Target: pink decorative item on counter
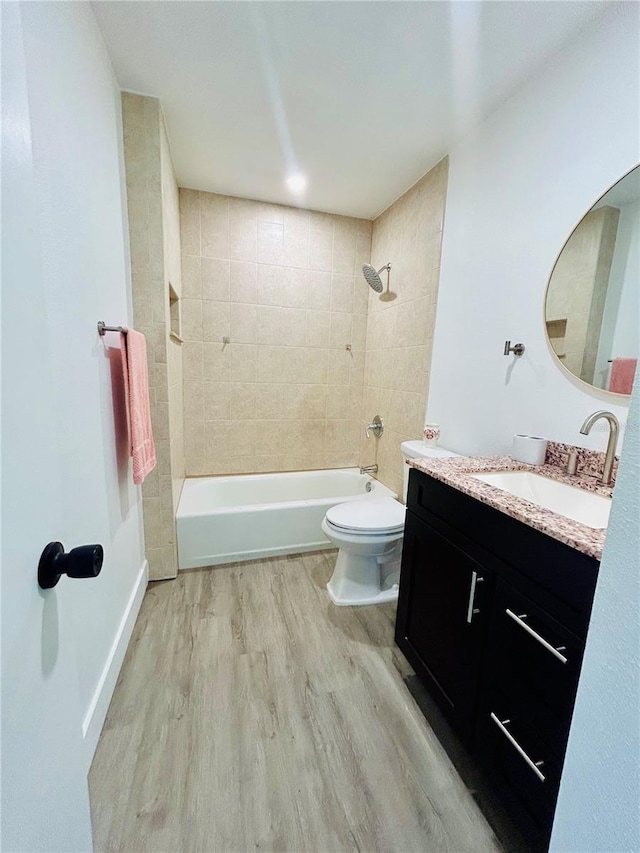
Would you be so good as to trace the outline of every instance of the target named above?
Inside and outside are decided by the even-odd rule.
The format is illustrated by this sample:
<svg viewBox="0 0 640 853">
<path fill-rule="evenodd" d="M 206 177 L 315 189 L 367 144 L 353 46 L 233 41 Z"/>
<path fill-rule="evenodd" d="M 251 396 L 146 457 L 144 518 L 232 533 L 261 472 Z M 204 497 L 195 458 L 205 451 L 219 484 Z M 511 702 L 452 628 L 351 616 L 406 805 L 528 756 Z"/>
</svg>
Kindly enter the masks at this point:
<svg viewBox="0 0 640 853">
<path fill-rule="evenodd" d="M 436 446 L 440 436 L 440 426 L 437 424 L 425 424 L 423 432 L 424 442 L 427 446 Z"/>
</svg>

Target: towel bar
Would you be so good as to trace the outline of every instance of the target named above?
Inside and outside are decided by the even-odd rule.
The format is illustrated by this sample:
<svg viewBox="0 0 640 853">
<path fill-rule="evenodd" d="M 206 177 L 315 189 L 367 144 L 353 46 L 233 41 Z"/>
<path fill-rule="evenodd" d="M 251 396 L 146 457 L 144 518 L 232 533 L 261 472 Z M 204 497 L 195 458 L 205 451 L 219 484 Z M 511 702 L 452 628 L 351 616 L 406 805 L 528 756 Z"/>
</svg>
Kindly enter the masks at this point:
<svg viewBox="0 0 640 853">
<path fill-rule="evenodd" d="M 108 326 L 102 321 L 98 321 L 97 326 L 98 332 L 100 336 L 104 336 L 107 331 L 120 332 L 127 335 L 128 330 L 126 327 L 120 326 Z"/>
</svg>

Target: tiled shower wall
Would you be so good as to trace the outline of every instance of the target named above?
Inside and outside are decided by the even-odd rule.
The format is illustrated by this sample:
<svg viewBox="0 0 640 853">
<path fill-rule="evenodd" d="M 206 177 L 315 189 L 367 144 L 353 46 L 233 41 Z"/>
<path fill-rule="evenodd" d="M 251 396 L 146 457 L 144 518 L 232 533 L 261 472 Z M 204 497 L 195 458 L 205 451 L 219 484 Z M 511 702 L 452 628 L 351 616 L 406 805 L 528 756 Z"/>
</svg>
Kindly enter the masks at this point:
<svg viewBox="0 0 640 853">
<path fill-rule="evenodd" d="M 165 126 L 161 115 L 160 128 L 162 206 L 163 247 L 165 283 L 165 307 L 167 324 L 165 334 L 170 327 L 170 289 L 178 297 L 182 296 L 181 268 L 180 218 L 179 213 L 179 192 L 174 172 Z M 183 416 L 184 408 L 183 385 L 183 364 L 182 343 L 170 333 L 167 340 L 167 398 L 171 469 L 171 493 L 175 516 L 185 475 Z M 160 399 L 157 406 L 161 406 Z"/>
<path fill-rule="evenodd" d="M 377 269 L 391 261 L 390 290 L 394 297 L 387 302 L 385 296 L 370 292 L 369 297 L 362 429 L 378 413 L 386 424 L 382 438 L 362 439 L 362 464 L 378 463 L 378 479 L 398 493 L 402 495 L 404 463 L 400 447 L 402 441 L 421 437 L 427 398 L 440 268 L 440 256 L 449 160 L 444 159 L 373 222 L 372 263 Z"/>
<path fill-rule="evenodd" d="M 147 343 L 151 413 L 158 463 L 142 485 L 145 551 L 149 564 L 149 575 L 152 580 L 175 576 L 177 572 L 175 513 L 184 470 L 182 442 L 182 378 L 179 345 L 169 339 L 169 283 L 180 293 L 180 252 L 178 228 L 177 189 L 158 99 L 123 93 L 122 106 L 134 326 L 145 335 Z"/>
<path fill-rule="evenodd" d="M 368 289 L 359 268 L 370 259 L 372 222 L 184 189 L 180 190 L 182 257 L 182 323 L 184 367 L 184 426 L 187 475 L 199 475 L 351 466 L 358 465 L 364 371 Z"/>
</svg>

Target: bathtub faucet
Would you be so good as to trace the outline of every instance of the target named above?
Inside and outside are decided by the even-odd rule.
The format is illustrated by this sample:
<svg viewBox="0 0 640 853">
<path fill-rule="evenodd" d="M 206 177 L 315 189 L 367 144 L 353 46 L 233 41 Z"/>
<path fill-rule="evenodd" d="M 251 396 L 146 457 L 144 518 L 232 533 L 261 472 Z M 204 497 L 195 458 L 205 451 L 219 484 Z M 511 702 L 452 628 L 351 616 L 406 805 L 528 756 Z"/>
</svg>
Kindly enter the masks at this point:
<svg viewBox="0 0 640 853">
<path fill-rule="evenodd" d="M 372 465 L 366 466 L 360 468 L 360 475 L 367 474 L 376 474 L 378 471 L 378 467 L 377 463 Z"/>
</svg>

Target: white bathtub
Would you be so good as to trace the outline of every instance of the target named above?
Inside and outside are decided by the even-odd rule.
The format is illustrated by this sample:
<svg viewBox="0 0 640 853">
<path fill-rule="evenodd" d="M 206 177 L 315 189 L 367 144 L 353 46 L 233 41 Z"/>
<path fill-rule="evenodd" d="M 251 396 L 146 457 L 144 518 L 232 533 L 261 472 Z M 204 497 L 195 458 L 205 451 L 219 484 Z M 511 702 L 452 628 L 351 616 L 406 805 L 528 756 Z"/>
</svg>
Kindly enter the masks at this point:
<svg viewBox="0 0 640 853">
<path fill-rule="evenodd" d="M 355 468 L 286 473 L 224 476 L 205 478 L 187 478 L 184 484 L 177 513 L 177 529 L 179 568 L 185 569 L 333 547 L 321 531 L 321 522 L 328 508 L 344 501 L 369 497 L 396 496 L 390 489 Z"/>
</svg>

